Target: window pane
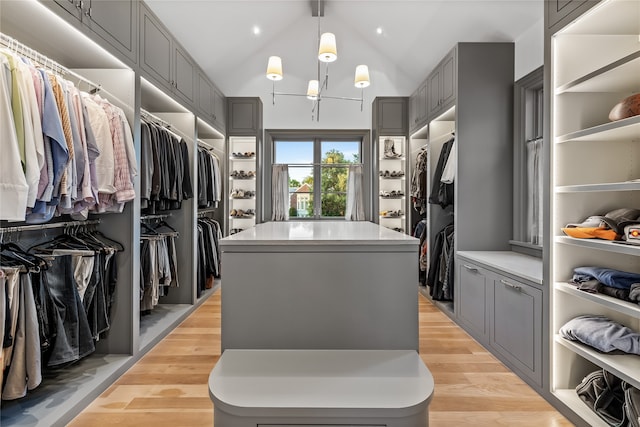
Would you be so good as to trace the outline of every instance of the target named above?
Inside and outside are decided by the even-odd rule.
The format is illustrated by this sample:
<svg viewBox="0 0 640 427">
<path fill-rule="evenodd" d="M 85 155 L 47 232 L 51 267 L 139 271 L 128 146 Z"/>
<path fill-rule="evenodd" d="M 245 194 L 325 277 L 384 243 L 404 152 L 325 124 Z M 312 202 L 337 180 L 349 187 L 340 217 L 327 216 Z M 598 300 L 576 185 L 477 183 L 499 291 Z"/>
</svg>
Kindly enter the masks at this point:
<svg viewBox="0 0 640 427">
<path fill-rule="evenodd" d="M 346 206 L 346 194 L 326 193 L 322 193 L 321 210 L 321 216 L 326 217 L 344 217 Z"/>
<path fill-rule="evenodd" d="M 313 216 L 313 167 L 309 167 L 289 166 L 289 184 L 290 202 L 289 217 L 306 217 Z"/>
<path fill-rule="evenodd" d="M 321 162 L 324 164 L 347 163 L 359 163 L 361 158 L 360 151 L 360 141 L 322 141 L 321 146 L 322 158 Z"/>
<path fill-rule="evenodd" d="M 329 167 L 323 165 L 321 169 L 321 192 L 346 192 L 347 188 L 348 171 L 348 167 Z"/>
<path fill-rule="evenodd" d="M 275 141 L 275 163 L 284 164 L 313 164 L 314 160 L 313 147 L 314 145 L 313 141 Z"/>
</svg>

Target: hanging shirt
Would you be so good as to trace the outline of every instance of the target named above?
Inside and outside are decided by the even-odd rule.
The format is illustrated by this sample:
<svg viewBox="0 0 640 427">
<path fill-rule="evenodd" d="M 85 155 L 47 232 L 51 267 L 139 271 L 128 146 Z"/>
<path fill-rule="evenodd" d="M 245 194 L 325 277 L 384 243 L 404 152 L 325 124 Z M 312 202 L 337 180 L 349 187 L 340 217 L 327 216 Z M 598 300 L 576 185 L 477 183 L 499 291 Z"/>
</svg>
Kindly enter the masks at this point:
<svg viewBox="0 0 640 427">
<path fill-rule="evenodd" d="M 7 85 L 11 80 L 11 71 L 9 63 L 6 57 L 0 55 L 0 120 L 3 124 L 0 128 L 0 145 L 2 153 L 0 157 L 0 219 L 5 220 L 19 221 L 24 220 L 29 188 L 21 165 L 20 153 L 16 130 L 14 126 L 3 125 L 13 123 L 11 100 L 11 87 Z"/>
</svg>

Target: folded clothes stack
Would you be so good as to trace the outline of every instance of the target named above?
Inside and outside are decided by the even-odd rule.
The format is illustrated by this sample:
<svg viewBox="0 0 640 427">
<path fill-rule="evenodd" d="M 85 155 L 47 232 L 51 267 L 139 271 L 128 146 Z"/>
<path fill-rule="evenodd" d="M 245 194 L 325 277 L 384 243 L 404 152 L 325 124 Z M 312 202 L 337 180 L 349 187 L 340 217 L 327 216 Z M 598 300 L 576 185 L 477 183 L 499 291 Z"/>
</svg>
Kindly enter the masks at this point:
<svg viewBox="0 0 640 427">
<path fill-rule="evenodd" d="M 632 208 L 621 208 L 609 212 L 603 215 L 596 215 L 590 216 L 580 223 L 568 223 L 562 230 L 566 235 L 576 238 L 596 238 L 608 240 L 620 240 L 624 239 L 625 233 L 625 227 L 636 225 L 640 225 L 640 210 Z"/>
<path fill-rule="evenodd" d="M 609 268 L 587 266 L 575 268 L 573 276 L 569 283 L 576 285 L 579 290 L 591 293 L 599 293 L 623 300 L 634 302 L 640 304 L 640 274 L 631 272 L 627 272 Z"/>
<path fill-rule="evenodd" d="M 559 332 L 562 337 L 569 340 L 580 342 L 597 350 L 606 353 L 617 352 L 621 352 L 629 354 L 640 355 L 640 334 L 621 324 L 602 315 L 582 315 L 574 318 L 567 322 L 560 328 Z"/>
</svg>

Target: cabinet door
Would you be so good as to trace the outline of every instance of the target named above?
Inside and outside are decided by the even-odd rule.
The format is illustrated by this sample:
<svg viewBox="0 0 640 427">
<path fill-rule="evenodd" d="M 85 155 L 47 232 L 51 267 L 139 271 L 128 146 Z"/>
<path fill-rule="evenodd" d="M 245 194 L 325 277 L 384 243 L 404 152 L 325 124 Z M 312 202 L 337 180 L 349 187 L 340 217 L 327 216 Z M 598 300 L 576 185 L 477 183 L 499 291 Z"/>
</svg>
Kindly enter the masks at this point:
<svg viewBox="0 0 640 427">
<path fill-rule="evenodd" d="M 412 95 L 410 99 L 410 120 L 409 122 L 411 130 L 416 130 L 425 125 L 427 121 L 428 86 L 428 82 L 426 79 Z"/>
<path fill-rule="evenodd" d="M 258 105 L 256 100 L 252 99 L 234 99 L 229 101 L 229 127 L 227 130 L 229 134 L 242 135 L 248 135 L 255 134 L 259 127 L 260 119 L 258 116 Z"/>
<path fill-rule="evenodd" d="M 80 0 L 54 0 L 56 4 L 57 4 L 77 19 L 81 19 L 82 15 L 81 3 Z"/>
<path fill-rule="evenodd" d="M 540 385 L 542 380 L 541 364 L 542 360 L 542 291 L 532 286 L 521 283 L 505 277 L 497 277 L 493 282 L 493 290 L 490 340 L 492 347 L 506 358 L 523 373 Z"/>
<path fill-rule="evenodd" d="M 213 119 L 218 128 L 224 132 L 226 125 L 226 97 L 218 89 L 214 87 L 213 90 Z"/>
<path fill-rule="evenodd" d="M 395 98 L 393 99 L 378 99 L 378 106 L 377 125 L 379 134 L 388 135 L 403 135 L 406 133 L 407 123 L 407 103 L 406 98 Z"/>
<path fill-rule="evenodd" d="M 455 49 L 449 53 L 447 57 L 443 60 L 441 68 L 441 98 L 440 105 L 444 110 L 455 103 L 456 95 L 456 62 Z"/>
<path fill-rule="evenodd" d="M 176 93 L 187 101 L 192 104 L 194 101 L 194 86 L 195 81 L 194 77 L 195 71 L 195 65 L 187 53 L 179 46 L 174 44 L 174 52 L 175 56 L 173 84 L 174 90 Z"/>
<path fill-rule="evenodd" d="M 173 90 L 172 79 L 172 69 L 173 63 L 172 56 L 172 38 L 169 33 L 164 27 L 141 2 L 140 8 L 141 14 L 140 66 L 147 74 L 155 79 L 170 90 Z"/>
<path fill-rule="evenodd" d="M 458 307 L 459 311 L 458 316 L 468 330 L 483 344 L 486 340 L 482 339 L 486 336 L 486 323 L 485 319 L 488 284 L 487 271 L 461 259 L 458 263 L 459 288 L 456 295 L 458 299 L 459 303 Z"/>
<path fill-rule="evenodd" d="M 135 62 L 137 53 L 137 3 L 133 0 L 95 0 L 85 1 L 83 21 L 96 33 L 119 51 L 130 59 Z"/>
<path fill-rule="evenodd" d="M 197 108 L 209 121 L 213 121 L 214 110 L 213 103 L 213 85 L 209 82 L 208 78 L 201 73 L 198 73 L 198 95 Z"/>
<path fill-rule="evenodd" d="M 550 3 L 547 9 L 548 19 L 548 27 L 550 28 L 564 18 L 570 15 L 583 4 L 587 3 L 588 0 L 546 0 Z M 584 11 L 580 10 L 573 16 L 577 17 Z M 591 1 L 591 3 L 597 3 L 597 1 Z"/>
<path fill-rule="evenodd" d="M 442 72 L 440 67 L 438 66 L 431 73 L 428 78 L 428 110 L 427 115 L 431 118 L 435 116 L 440 111 L 441 107 L 441 86 Z"/>
</svg>

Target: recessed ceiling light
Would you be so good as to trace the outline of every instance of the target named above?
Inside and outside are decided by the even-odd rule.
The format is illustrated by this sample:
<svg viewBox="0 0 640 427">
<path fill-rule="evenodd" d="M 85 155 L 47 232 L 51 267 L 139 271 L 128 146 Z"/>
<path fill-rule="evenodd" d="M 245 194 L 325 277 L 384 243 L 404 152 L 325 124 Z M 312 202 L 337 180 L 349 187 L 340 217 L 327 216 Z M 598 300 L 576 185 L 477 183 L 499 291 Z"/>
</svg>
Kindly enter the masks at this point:
<svg viewBox="0 0 640 427">
<path fill-rule="evenodd" d="M 253 34 L 255 35 L 259 35 L 261 31 L 260 29 L 261 28 L 256 25 L 254 26 L 253 27 Z"/>
<path fill-rule="evenodd" d="M 376 29 L 376 33 L 379 35 L 383 34 L 383 28 L 381 27 L 377 27 Z"/>
</svg>

